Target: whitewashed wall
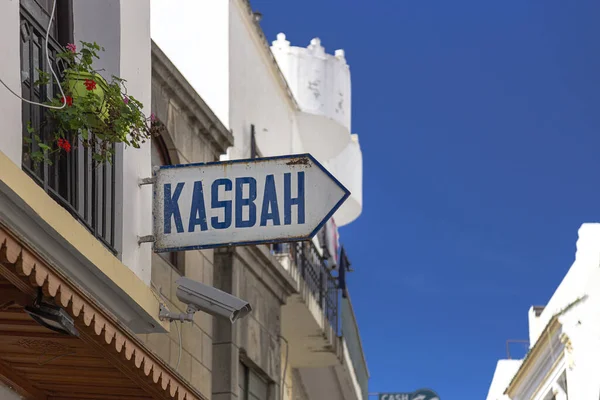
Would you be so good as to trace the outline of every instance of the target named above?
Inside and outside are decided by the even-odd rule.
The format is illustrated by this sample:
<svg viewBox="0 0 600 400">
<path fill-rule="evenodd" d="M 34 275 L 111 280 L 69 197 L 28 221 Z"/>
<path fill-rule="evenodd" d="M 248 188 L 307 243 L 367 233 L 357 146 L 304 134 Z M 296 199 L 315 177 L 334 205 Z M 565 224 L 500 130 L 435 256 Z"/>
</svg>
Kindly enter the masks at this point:
<svg viewBox="0 0 600 400">
<path fill-rule="evenodd" d="M 152 38 L 209 106 L 225 126 L 229 127 L 229 47 L 230 39 L 229 16 L 230 0 L 178 0 L 175 7 L 173 0 L 151 0 L 151 32 Z"/>
<path fill-rule="evenodd" d="M 122 261 L 134 271 L 146 284 L 150 285 L 151 271 L 151 247 L 148 243 L 138 246 L 138 237 L 152 234 L 153 221 L 152 216 L 152 188 L 149 184 L 141 187 L 137 185 L 141 178 L 151 177 L 151 144 L 149 140 L 139 148 L 127 147 L 123 149 L 123 172 L 122 179 L 123 187 L 122 222 Z M 151 49 L 150 26 L 150 0 L 120 0 L 120 77 L 126 80 L 128 91 L 144 104 L 144 114 L 149 117 L 151 113 Z"/>
<path fill-rule="evenodd" d="M 2 61 L 0 65 L 0 77 L 14 92 L 21 94 L 19 31 L 19 0 L 5 0 L 0 2 L 0 37 L 2 41 Z M 0 150 L 18 165 L 21 165 L 22 137 L 21 101 L 7 90 L 4 86 L 0 85 L 0 109 L 2 113 L 2 126 L 0 132 Z"/>
<path fill-rule="evenodd" d="M 530 368 L 522 372 L 523 378 L 514 390 L 513 400 L 545 400 L 547 395 L 552 391 L 556 392 L 557 399 L 566 398 L 561 396 L 567 395 L 573 399 L 588 399 L 597 398 L 600 391 L 600 378 L 598 374 L 600 367 L 600 285 L 600 223 L 588 223 L 582 225 L 578 231 L 577 250 L 574 262 L 539 317 L 535 317 L 532 310 L 529 311 L 529 321 L 530 347 L 538 346 L 544 350 L 536 355 Z M 511 360 L 500 360 L 490 388 L 489 400 L 503 400 L 508 398 L 503 393 L 516 372 L 519 361 Z M 541 336 L 545 328 L 553 317 L 558 315 L 560 329 L 552 335 Z M 568 393 L 562 393 L 558 380 L 562 374 L 566 374 Z"/>
<path fill-rule="evenodd" d="M 271 49 L 287 81 L 300 109 L 295 116 L 300 139 L 303 149 L 310 153 L 328 168 L 332 174 L 350 190 L 351 195 L 335 214 L 334 219 L 339 227 L 350 223 L 359 216 L 362 210 L 362 154 L 357 134 L 351 135 L 351 88 L 350 69 L 346 61 L 344 50 L 338 49 L 332 54 L 328 54 L 320 39 L 314 37 L 306 47 L 292 46 L 284 34 L 280 33 L 272 44 Z"/>
<path fill-rule="evenodd" d="M 144 104 L 144 112 L 149 118 L 151 101 L 151 50 L 150 27 L 150 0 L 138 0 L 134 2 L 125 0 L 105 0 L 101 2 L 85 0 L 74 0 L 74 37 L 77 44 L 81 41 L 96 42 L 105 48 L 96 65 L 107 70 L 102 72 L 107 80 L 113 74 L 126 80 L 128 92 Z M 138 245 L 138 236 L 148 235 L 152 233 L 152 189 L 148 186 L 138 187 L 139 179 L 151 176 L 151 154 L 150 143 L 146 143 L 138 149 L 122 146 L 117 153 L 122 169 L 122 174 L 117 177 L 117 193 L 122 193 L 117 198 L 117 226 L 116 239 L 122 262 L 135 272 L 137 276 L 149 285 L 151 276 L 151 248 L 149 244 Z"/>
<path fill-rule="evenodd" d="M 522 360 L 499 360 L 497 364 L 486 400 L 508 400 L 508 396 L 504 396 L 504 392 L 509 383 L 521 364 Z"/>
<path fill-rule="evenodd" d="M 578 232 L 578 239 L 576 245 L 577 250 L 575 256 L 575 260 L 571 267 L 554 293 L 534 325 L 530 327 L 530 336 L 533 343 L 537 340 L 543 329 L 554 315 L 576 299 L 577 297 L 594 290 L 599 290 L 600 287 L 596 288 L 590 286 L 590 275 L 600 267 L 600 224 L 586 223 L 581 226 Z"/>
<path fill-rule="evenodd" d="M 250 154 L 250 125 L 254 123 L 258 148 L 265 155 L 279 155 L 303 152 L 295 117 L 296 107 L 283 85 L 276 65 L 267 45 L 258 36 L 245 1 L 241 0 L 222 1 L 200 0 L 180 0 L 175 8 L 169 0 L 152 0 L 152 38 L 171 60 L 222 122 L 232 130 L 235 140 L 234 148 L 229 150 L 228 159 L 247 158 Z"/>
<path fill-rule="evenodd" d="M 345 52 L 341 49 L 335 50 L 334 55 L 327 53 L 319 38 L 313 38 L 306 47 L 291 46 L 284 33 L 279 33 L 276 40 L 272 42 L 271 49 L 302 111 L 308 113 L 323 116 L 333 120 L 345 128 L 347 137 L 351 131 L 351 87 L 350 70 L 345 58 Z"/>
<path fill-rule="evenodd" d="M 230 18 L 230 127 L 233 131 L 236 146 L 230 153 L 230 158 L 244 158 L 250 156 L 250 125 L 255 124 L 257 144 L 263 155 L 281 155 L 301 152 L 302 150 L 293 146 L 292 137 L 294 130 L 296 108 L 278 79 L 275 62 L 265 45 L 257 36 L 256 29 L 247 15 L 247 9 L 241 0 L 231 1 Z"/>
<path fill-rule="evenodd" d="M 257 146 L 263 156 L 270 156 L 308 152 L 333 171 L 334 175 L 353 193 L 335 214 L 334 219 L 341 226 L 352 222 L 362 212 L 362 155 L 357 137 L 351 135 L 351 99 L 350 72 L 343 50 L 336 50 L 334 55 L 326 53 L 319 39 L 313 39 L 306 48 L 294 47 L 281 34 L 271 47 L 261 35 L 245 0 L 214 1 L 208 0 L 182 0 L 173 8 L 169 0 L 152 0 L 152 37 L 226 126 L 232 130 L 235 142 L 225 158 L 234 159 L 250 157 L 251 125 L 255 126 Z"/>
<path fill-rule="evenodd" d="M 151 67 L 150 46 L 150 0 L 105 0 L 101 1 L 73 0 L 74 40 L 78 45 L 81 40 L 95 42 L 106 48 L 96 66 L 105 69 L 103 73 L 107 79 L 113 74 L 126 79 L 129 92 L 145 104 L 145 113 L 150 114 Z M 137 246 L 137 237 L 150 234 L 152 230 L 151 205 L 151 189 L 147 187 L 140 189 L 137 184 L 138 179 L 151 176 L 149 145 L 139 149 L 128 148 L 121 152 L 124 173 L 116 179 L 122 196 L 117 197 L 117 220 L 121 224 L 117 234 L 117 248 L 122 251 L 122 260 L 129 267 L 146 283 L 150 283 L 150 246 Z M 0 78 L 16 92 L 21 94 L 19 35 L 19 0 L 5 0 L 0 2 L 0 29 L 3 58 L 0 64 Z M 21 100 L 8 92 L 4 87 L 0 85 L 0 109 L 2 113 L 2 130 L 0 134 L 0 151 L 8 155 L 17 165 L 21 164 L 22 141 Z"/>
</svg>

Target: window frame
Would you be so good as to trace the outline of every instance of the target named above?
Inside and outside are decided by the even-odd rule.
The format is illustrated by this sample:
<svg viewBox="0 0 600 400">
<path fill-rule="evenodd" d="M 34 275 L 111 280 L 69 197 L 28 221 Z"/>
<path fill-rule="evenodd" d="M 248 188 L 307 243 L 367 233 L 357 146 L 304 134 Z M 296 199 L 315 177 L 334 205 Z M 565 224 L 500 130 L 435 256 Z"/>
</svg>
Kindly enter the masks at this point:
<svg viewBox="0 0 600 400">
<path fill-rule="evenodd" d="M 262 376 L 254 369 L 248 366 L 247 364 L 240 360 L 238 363 L 238 376 L 239 398 L 241 400 L 269 400 L 271 393 L 271 385 L 269 381 Z M 251 391 L 251 384 L 252 378 L 256 382 L 264 384 L 264 398 L 262 398 L 260 393 L 256 394 Z M 242 383 L 242 375 L 243 377 L 243 386 Z"/>
</svg>

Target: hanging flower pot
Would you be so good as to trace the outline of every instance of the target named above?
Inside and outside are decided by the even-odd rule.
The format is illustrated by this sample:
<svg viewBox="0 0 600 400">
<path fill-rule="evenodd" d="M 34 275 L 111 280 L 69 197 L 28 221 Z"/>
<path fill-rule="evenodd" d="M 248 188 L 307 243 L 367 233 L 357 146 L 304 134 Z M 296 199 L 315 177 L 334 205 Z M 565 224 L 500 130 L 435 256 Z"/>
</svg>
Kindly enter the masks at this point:
<svg viewBox="0 0 600 400">
<path fill-rule="evenodd" d="M 164 125 L 155 120 L 154 115 L 146 117 L 143 112 L 144 105 L 128 92 L 124 80 L 114 75 L 108 83 L 93 66 L 93 61 L 99 58 L 98 52 L 105 50 L 96 43 L 81 42 L 81 51 L 73 44 L 67 44 L 66 51 L 55 56 L 64 61 L 67 66 L 61 84 L 62 93 L 47 103 L 48 108 L 46 115 L 53 129 L 52 139 L 43 141 L 32 126 L 28 123 L 28 133 L 38 145 L 40 151 L 32 152 L 31 156 L 34 162 L 50 161 L 48 157 L 54 152 L 69 152 L 73 143 L 78 142 L 91 149 L 93 158 L 99 162 L 112 162 L 115 145 L 119 143 L 138 148 L 152 136 L 157 135 L 164 129 Z M 50 75 L 43 71 L 38 71 L 40 78 L 33 85 L 43 86 L 50 84 Z"/>
<path fill-rule="evenodd" d="M 106 94 L 108 91 L 108 84 L 104 78 L 97 73 L 93 73 L 85 71 L 67 70 L 65 73 L 65 78 L 66 88 L 71 95 L 74 102 L 80 102 L 84 98 L 91 96 L 95 96 L 95 103 L 99 105 L 98 109 L 90 111 L 88 120 L 92 126 L 97 126 L 99 121 L 105 121 L 108 117 L 108 109 L 106 99 Z"/>
</svg>

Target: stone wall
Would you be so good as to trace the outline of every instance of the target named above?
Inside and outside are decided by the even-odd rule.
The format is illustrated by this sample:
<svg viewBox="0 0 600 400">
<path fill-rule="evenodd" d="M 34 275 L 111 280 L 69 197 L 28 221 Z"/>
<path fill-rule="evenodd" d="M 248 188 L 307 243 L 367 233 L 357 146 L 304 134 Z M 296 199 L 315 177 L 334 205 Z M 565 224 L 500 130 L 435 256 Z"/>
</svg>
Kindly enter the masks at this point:
<svg viewBox="0 0 600 400">
<path fill-rule="evenodd" d="M 292 373 L 292 395 L 291 400 L 309 400 L 309 397 L 300 377 L 300 375 L 297 369 L 294 369 Z"/>
<path fill-rule="evenodd" d="M 238 394 L 238 364 L 240 360 L 269 383 L 269 400 L 280 399 L 282 364 L 281 366 L 280 331 L 281 306 L 293 290 L 293 283 L 287 273 L 269 252 L 267 246 L 248 246 L 222 249 L 215 252 L 215 265 L 214 286 L 248 301 L 253 307 L 253 313 L 232 325 L 228 320 L 216 319 L 215 324 L 213 348 L 214 352 L 213 400 L 237 399 Z"/>
<path fill-rule="evenodd" d="M 170 334 L 148 334 L 142 336 L 154 352 L 175 368 L 179 359 L 178 372 L 204 395 L 210 398 L 211 389 L 213 319 L 212 315 L 202 312 L 197 312 L 194 317 L 194 323 L 172 322 Z M 163 259 L 157 255 L 153 253 L 152 264 L 152 284 L 170 311 L 177 313 L 185 311 L 186 305 L 177 300 L 175 281 L 181 276 L 180 272 Z M 213 279 L 213 250 L 205 251 L 190 251 L 184 253 L 185 267 L 185 276 L 212 286 Z M 176 324 L 180 327 L 179 333 Z M 181 343 L 179 338 L 181 332 Z"/>
<path fill-rule="evenodd" d="M 210 162 L 217 160 L 233 142 L 233 137 L 218 120 L 202 100 L 161 51 L 153 43 L 152 50 L 152 111 L 167 128 L 161 137 L 166 146 L 172 163 L 187 163 Z M 169 334 L 149 334 L 140 336 L 151 348 L 157 354 L 173 367 L 177 367 L 177 371 L 207 398 L 211 398 L 212 388 L 213 348 L 213 316 L 200 311 L 195 314 L 193 323 L 172 322 Z M 176 299 L 176 281 L 182 274 L 189 278 L 213 286 L 214 254 L 213 250 L 179 252 L 177 268 L 156 254 L 152 254 L 152 286 L 169 310 L 175 313 L 184 312 L 187 306 Z"/>
<path fill-rule="evenodd" d="M 288 359 L 287 369 L 285 366 L 286 360 L 285 342 L 281 348 L 282 375 L 284 378 L 284 387 L 282 400 L 309 400 L 309 397 L 302 381 L 299 371 L 291 366 Z M 285 376 L 283 370 L 285 368 Z"/>
</svg>

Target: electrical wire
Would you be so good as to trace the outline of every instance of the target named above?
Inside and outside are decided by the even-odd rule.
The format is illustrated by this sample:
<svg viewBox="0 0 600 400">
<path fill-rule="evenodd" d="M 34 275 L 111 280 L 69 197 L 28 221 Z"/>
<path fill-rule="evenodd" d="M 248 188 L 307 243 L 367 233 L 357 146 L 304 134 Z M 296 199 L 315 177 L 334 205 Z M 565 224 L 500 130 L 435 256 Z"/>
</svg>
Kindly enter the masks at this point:
<svg viewBox="0 0 600 400">
<path fill-rule="evenodd" d="M 54 0 L 50 17 L 49 23 L 46 31 L 45 40 L 46 59 L 49 68 L 58 86 L 63 99 L 66 97 L 62 87 L 60 81 L 52 67 L 52 64 L 50 60 L 48 44 L 49 40 L 49 35 L 55 11 L 57 0 Z M 66 101 L 60 107 L 56 106 L 52 106 L 32 101 L 25 99 L 19 95 L 14 91 L 0 78 L 0 83 L 11 93 L 18 98 L 27 103 L 51 109 L 55 109 L 59 110 L 66 107 Z"/>
<path fill-rule="evenodd" d="M 175 369 L 177 372 L 180 363 L 182 351 L 182 344 L 181 331 L 179 326 L 177 323 L 177 321 L 173 321 L 175 322 L 175 325 L 178 331 L 179 341 L 179 351 L 177 363 Z"/>
<path fill-rule="evenodd" d="M 283 376 L 281 384 L 281 396 L 280 400 L 284 400 L 284 392 L 285 382 L 287 370 L 288 363 L 289 349 L 289 343 L 283 336 L 279 335 L 279 338 L 285 342 L 286 344 L 286 351 L 284 368 L 283 372 Z"/>
<path fill-rule="evenodd" d="M 156 286 L 152 281 L 151 283 L 151 287 L 155 290 L 151 290 L 151 291 L 155 297 L 159 300 L 159 303 L 166 305 L 167 300 L 165 296 L 162 294 L 162 290 Z M 176 323 L 182 321 L 178 321 L 174 320 L 170 322 L 175 322 L 175 325 L 178 332 L 179 342 L 179 351 L 177 363 L 175 369 L 177 371 L 180 363 L 182 351 L 182 340 L 181 331 L 179 325 Z M 157 296 L 155 292 L 156 290 L 162 298 L 162 299 Z"/>
</svg>

